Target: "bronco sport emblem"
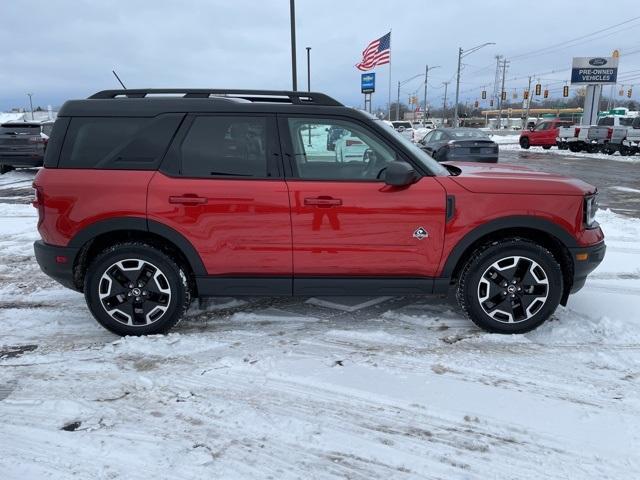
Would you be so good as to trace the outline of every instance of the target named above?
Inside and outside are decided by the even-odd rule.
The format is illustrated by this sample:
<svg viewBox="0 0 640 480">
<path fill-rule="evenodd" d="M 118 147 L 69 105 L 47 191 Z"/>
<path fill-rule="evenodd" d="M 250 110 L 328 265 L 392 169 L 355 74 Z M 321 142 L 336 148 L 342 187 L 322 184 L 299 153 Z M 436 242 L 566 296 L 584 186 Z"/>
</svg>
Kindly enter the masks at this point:
<svg viewBox="0 0 640 480">
<path fill-rule="evenodd" d="M 428 237 L 428 232 L 422 227 L 420 227 L 416 229 L 413 234 L 413 237 L 419 239 L 417 240 L 421 240 L 427 237 Z"/>
</svg>

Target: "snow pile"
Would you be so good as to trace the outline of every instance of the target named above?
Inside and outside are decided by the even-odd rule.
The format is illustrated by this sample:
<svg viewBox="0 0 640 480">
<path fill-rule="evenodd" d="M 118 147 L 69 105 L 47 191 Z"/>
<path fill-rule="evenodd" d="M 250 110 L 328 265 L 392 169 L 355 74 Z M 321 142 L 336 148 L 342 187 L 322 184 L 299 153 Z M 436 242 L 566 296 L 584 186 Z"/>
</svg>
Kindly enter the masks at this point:
<svg viewBox="0 0 640 480">
<path fill-rule="evenodd" d="M 513 134 L 499 135 L 495 134 L 490 136 L 491 140 L 500 145 L 518 145 L 519 139 L 519 133 L 517 134 Z"/>
</svg>

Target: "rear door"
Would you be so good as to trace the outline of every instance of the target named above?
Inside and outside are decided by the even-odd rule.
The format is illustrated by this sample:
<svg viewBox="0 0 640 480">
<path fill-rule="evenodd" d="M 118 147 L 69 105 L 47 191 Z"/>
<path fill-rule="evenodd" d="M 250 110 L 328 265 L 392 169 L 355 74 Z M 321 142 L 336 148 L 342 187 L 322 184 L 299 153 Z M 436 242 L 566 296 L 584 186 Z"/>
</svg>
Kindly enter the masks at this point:
<svg viewBox="0 0 640 480">
<path fill-rule="evenodd" d="M 281 172 L 280 149 L 274 115 L 205 114 L 188 116 L 173 142 L 160 170 L 150 182 L 148 194 L 148 218 L 173 228 L 192 243 L 200 255 L 209 276 L 272 279 L 280 290 L 267 290 L 271 293 L 290 294 L 292 269 L 290 213 L 288 191 Z"/>
<path fill-rule="evenodd" d="M 347 277 L 429 277 L 435 275 L 441 255 L 445 220 L 445 191 L 435 178 L 426 176 L 408 187 L 390 187 L 380 178 L 386 165 L 393 160 L 407 160 L 374 131 L 354 120 L 338 117 L 304 116 L 281 117 L 279 124 L 285 156 L 290 160 L 291 172 L 287 179 L 292 210 L 294 285 L 302 284 L 299 279 Z M 326 150 L 326 136 L 330 129 L 338 126 L 347 130 L 352 138 L 357 138 L 368 147 L 359 158 L 351 157 L 345 162 L 338 160 L 334 151 Z M 298 293 L 305 291 L 295 288 Z"/>
</svg>

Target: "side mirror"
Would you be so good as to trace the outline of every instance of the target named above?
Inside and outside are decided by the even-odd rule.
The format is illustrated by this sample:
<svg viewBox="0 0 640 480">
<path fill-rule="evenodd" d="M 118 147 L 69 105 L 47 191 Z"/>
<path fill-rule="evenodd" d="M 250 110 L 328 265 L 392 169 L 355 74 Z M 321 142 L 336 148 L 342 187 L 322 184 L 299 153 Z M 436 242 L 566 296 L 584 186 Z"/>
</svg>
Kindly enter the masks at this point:
<svg viewBox="0 0 640 480">
<path fill-rule="evenodd" d="M 415 182 L 416 178 L 416 173 L 412 166 L 405 162 L 397 161 L 393 161 L 388 164 L 385 170 L 385 184 L 393 186 L 406 186 Z"/>
<path fill-rule="evenodd" d="M 329 132 L 329 128 L 325 128 L 325 132 Z"/>
<path fill-rule="evenodd" d="M 533 125 L 532 127 L 531 125 L 528 129 L 530 130 L 528 131 L 533 131 L 534 129 Z"/>
</svg>

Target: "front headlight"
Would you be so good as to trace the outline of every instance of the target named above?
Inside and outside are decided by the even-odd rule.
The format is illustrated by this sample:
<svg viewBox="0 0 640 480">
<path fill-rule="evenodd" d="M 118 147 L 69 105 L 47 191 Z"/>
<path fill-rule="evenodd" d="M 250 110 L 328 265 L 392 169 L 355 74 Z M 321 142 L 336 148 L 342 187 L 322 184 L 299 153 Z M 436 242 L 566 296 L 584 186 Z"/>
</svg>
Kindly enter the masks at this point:
<svg viewBox="0 0 640 480">
<path fill-rule="evenodd" d="M 595 216 L 598 208 L 597 197 L 597 192 L 591 195 L 585 196 L 584 203 L 584 222 L 587 228 L 592 228 L 596 224 L 595 220 Z"/>
</svg>

